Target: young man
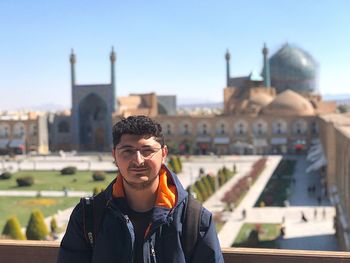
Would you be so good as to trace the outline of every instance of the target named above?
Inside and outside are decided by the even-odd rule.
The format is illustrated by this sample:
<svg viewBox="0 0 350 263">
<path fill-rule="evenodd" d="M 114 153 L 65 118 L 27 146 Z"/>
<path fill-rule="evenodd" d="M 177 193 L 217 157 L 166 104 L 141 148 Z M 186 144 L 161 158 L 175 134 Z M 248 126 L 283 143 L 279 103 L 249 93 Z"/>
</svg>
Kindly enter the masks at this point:
<svg viewBox="0 0 350 263">
<path fill-rule="evenodd" d="M 86 240 L 84 230 L 84 216 L 82 205 L 78 204 L 72 213 L 65 236 L 62 241 L 57 263 L 96 262 L 106 263 L 127 262 L 161 262 L 168 263 L 195 262 L 224 262 L 211 213 L 204 208 L 200 210 L 198 238 L 190 255 L 185 253 L 183 243 L 184 235 L 185 218 L 189 211 L 185 212 L 188 202 L 188 194 L 183 188 L 176 175 L 169 170 L 165 165 L 168 150 L 164 142 L 161 126 L 146 116 L 131 116 L 116 123 L 113 128 L 113 157 L 119 170 L 119 174 L 103 193 L 107 201 L 93 247 L 93 249 Z"/>
</svg>

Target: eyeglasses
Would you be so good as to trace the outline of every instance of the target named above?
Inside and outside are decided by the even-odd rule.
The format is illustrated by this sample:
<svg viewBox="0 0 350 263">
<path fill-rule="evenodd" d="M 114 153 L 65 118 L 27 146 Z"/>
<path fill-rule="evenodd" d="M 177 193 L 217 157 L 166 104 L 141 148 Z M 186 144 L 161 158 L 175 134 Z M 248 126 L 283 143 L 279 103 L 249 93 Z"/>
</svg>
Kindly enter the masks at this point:
<svg viewBox="0 0 350 263">
<path fill-rule="evenodd" d="M 137 152 L 140 152 L 140 154 L 143 158 L 144 159 L 150 159 L 163 147 L 150 147 L 138 149 L 139 148 L 128 147 L 124 147 L 126 148 L 117 148 L 117 154 L 121 156 L 121 158 L 126 159 L 124 160 L 129 160 L 133 158 Z"/>
</svg>

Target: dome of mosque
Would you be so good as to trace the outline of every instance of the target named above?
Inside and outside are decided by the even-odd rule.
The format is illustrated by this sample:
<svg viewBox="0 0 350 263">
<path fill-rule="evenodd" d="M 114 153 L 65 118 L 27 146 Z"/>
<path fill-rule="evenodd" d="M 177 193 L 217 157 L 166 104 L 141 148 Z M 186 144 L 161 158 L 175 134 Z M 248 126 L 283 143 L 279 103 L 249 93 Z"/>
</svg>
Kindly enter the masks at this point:
<svg viewBox="0 0 350 263">
<path fill-rule="evenodd" d="M 318 64 L 317 63 L 308 52 L 305 51 L 300 48 L 293 46 L 287 43 L 280 49 L 269 59 L 270 67 L 271 82 L 272 86 L 276 88 L 278 94 L 279 93 L 288 89 L 303 93 L 304 92 L 313 92 L 316 88 L 316 84 Z"/>
<path fill-rule="evenodd" d="M 262 93 L 256 93 L 252 94 L 249 100 L 249 104 L 252 104 L 257 105 L 261 107 L 265 107 L 266 106 L 272 101 L 273 101 L 273 97 L 271 95 Z"/>
<path fill-rule="evenodd" d="M 277 96 L 273 101 L 262 110 L 262 113 L 265 114 L 294 115 L 301 116 L 311 115 L 315 115 L 315 110 L 310 101 L 305 98 L 299 94 L 291 90 L 287 90 L 277 95 Z"/>
</svg>

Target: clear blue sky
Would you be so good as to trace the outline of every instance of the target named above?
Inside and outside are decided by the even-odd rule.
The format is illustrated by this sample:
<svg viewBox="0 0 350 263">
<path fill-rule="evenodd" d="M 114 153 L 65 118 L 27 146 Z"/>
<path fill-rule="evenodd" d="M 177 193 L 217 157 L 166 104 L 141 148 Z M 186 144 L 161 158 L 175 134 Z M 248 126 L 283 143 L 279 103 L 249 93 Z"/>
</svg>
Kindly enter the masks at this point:
<svg viewBox="0 0 350 263">
<path fill-rule="evenodd" d="M 36 0 L 31 1 L 5 0 L 0 2 L 0 110 L 54 103 L 69 108 L 71 104 L 69 54 L 73 47 L 77 56 L 76 72 L 78 83 L 107 83 L 110 78 L 109 54 L 112 44 L 117 52 L 116 72 L 117 76 L 117 96 L 124 96 L 130 93 L 155 92 L 162 95 L 176 94 L 180 100 L 222 101 L 225 78 L 225 66 L 224 53 L 228 47 L 231 53 L 231 76 L 247 75 L 253 69 L 261 70 L 262 61 L 261 48 L 265 41 L 272 55 L 286 41 L 296 44 L 309 52 L 320 63 L 319 82 L 319 90 L 323 94 L 348 93 L 350 86 L 350 1 L 328 0 L 287 0 L 215 1 L 211 0 L 191 1 L 116 1 L 62 0 L 58 1 Z"/>
</svg>

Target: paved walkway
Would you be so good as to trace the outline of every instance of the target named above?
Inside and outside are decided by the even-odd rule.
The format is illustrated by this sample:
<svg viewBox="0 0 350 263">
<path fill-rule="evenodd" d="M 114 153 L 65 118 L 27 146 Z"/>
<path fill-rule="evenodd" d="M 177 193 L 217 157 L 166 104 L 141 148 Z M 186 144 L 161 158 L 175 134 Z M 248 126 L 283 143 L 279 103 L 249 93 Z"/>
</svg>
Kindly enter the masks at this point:
<svg viewBox="0 0 350 263">
<path fill-rule="evenodd" d="M 266 184 L 271 176 L 281 159 L 281 156 L 269 156 L 267 162 L 266 167 L 262 173 L 258 178 L 244 198 L 240 203 L 238 207 L 234 209 L 232 213 L 228 214 L 226 223 L 224 225 L 218 235 L 220 243 L 222 247 L 231 247 L 233 242 L 244 222 L 241 218 L 242 218 L 241 214 L 243 209 L 247 210 L 248 209 L 254 206 Z M 226 193 L 222 191 L 222 195 Z"/>
<path fill-rule="evenodd" d="M 286 230 L 284 238 L 280 238 L 278 242 L 280 248 L 289 249 L 326 250 L 338 250 L 337 242 L 334 234 L 333 223 L 333 218 L 335 214 L 335 209 L 329 203 L 329 201 L 322 198 L 320 204 L 317 197 L 322 196 L 322 191 L 320 183 L 320 177 L 316 174 L 306 174 L 305 171 L 308 164 L 304 157 L 296 157 L 297 163 L 296 168 L 293 176 L 296 180 L 289 199 L 290 207 L 276 207 L 254 208 L 253 206 L 265 185 L 266 182 L 262 180 L 253 185 L 249 192 L 235 211 L 231 213 L 225 212 L 224 216 L 227 220 L 226 224 L 223 226 L 219 234 L 219 239 L 222 247 L 227 247 L 231 246 L 240 229 L 244 223 L 276 223 L 283 224 Z M 277 165 L 271 163 L 271 156 L 269 159 L 269 168 L 265 170 L 264 176 L 267 180 L 271 175 Z M 315 186 L 315 193 L 311 193 L 307 191 L 308 186 Z M 303 212 L 308 221 L 307 222 L 300 220 Z M 246 217 L 242 219 L 242 209 L 246 209 Z"/>
</svg>

